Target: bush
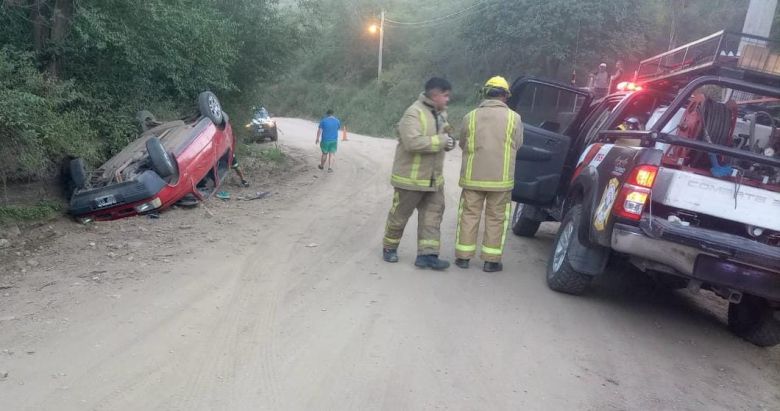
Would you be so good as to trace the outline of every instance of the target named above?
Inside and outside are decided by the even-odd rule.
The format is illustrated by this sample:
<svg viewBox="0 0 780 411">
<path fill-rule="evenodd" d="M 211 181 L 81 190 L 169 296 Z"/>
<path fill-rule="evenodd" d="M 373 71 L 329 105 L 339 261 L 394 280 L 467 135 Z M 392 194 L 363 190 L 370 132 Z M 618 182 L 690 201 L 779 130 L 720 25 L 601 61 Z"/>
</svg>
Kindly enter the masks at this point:
<svg viewBox="0 0 780 411">
<path fill-rule="evenodd" d="M 51 81 L 38 72 L 31 55 L 6 47 L 0 50 L 0 139 L 3 143 L 0 152 L 0 180 L 5 181 L 38 178 L 54 174 L 57 168 L 56 160 L 69 154 L 78 154 L 92 162 L 100 158 L 96 132 L 88 126 L 90 118 L 86 111 L 78 107 L 78 102 L 82 97 L 69 82 Z"/>
</svg>

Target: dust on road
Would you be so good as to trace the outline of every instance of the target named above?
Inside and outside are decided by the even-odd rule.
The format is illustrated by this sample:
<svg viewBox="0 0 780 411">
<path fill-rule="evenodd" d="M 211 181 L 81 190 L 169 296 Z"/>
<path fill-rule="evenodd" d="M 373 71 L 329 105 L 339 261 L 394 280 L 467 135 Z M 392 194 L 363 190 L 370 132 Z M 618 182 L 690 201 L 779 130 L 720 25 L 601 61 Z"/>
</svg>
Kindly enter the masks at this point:
<svg viewBox="0 0 780 411">
<path fill-rule="evenodd" d="M 168 211 L 160 220 L 137 218 L 85 227 L 66 222 L 37 228 L 52 239 L 30 255 L 1 254 L 0 291 L 0 401 L 4 409 L 435 409 L 691 409 L 780 409 L 780 349 L 759 349 L 729 334 L 724 325 L 722 302 L 706 295 L 692 296 L 684 292 L 652 291 L 630 270 L 608 273 L 587 296 L 573 297 L 551 292 L 544 284 L 544 267 L 556 226 L 545 224 L 536 239 L 508 238 L 504 273 L 487 275 L 479 270 L 420 271 L 413 267 L 415 236 L 407 234 L 401 245 L 399 265 L 381 262 L 381 236 L 392 192 L 388 182 L 395 141 L 350 135 L 350 141 L 340 144 L 335 174 L 317 171 L 316 125 L 303 120 L 281 119 L 281 142 L 299 163 L 286 179 L 264 183 L 275 195 L 256 202 L 209 202 L 204 209 Z M 456 149 L 445 160 L 448 205 L 443 226 L 443 257 L 452 259 L 459 156 Z M 411 221 L 406 233 L 415 234 L 417 225 Z"/>
</svg>

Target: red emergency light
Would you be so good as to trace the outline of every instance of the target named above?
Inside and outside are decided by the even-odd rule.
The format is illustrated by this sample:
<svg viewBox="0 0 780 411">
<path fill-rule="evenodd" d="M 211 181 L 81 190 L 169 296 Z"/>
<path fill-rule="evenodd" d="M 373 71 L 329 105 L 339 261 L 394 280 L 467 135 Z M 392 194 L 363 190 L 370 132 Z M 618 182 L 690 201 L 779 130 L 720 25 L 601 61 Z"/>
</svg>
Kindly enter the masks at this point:
<svg viewBox="0 0 780 411">
<path fill-rule="evenodd" d="M 641 91 L 642 87 L 632 82 L 622 82 L 617 85 L 617 90 L 622 91 Z"/>
</svg>

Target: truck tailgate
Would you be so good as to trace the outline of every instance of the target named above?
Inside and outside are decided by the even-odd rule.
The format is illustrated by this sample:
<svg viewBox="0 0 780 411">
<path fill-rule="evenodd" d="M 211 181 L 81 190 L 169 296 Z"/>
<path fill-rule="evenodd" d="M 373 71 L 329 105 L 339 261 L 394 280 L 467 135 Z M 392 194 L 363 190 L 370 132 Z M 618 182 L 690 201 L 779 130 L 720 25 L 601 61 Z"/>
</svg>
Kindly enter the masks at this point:
<svg viewBox="0 0 780 411">
<path fill-rule="evenodd" d="M 780 193 L 743 185 L 738 185 L 733 182 L 721 180 L 684 171 L 666 168 L 661 168 L 659 172 L 653 191 L 653 201 L 672 207 L 695 212 L 780 232 Z"/>
</svg>

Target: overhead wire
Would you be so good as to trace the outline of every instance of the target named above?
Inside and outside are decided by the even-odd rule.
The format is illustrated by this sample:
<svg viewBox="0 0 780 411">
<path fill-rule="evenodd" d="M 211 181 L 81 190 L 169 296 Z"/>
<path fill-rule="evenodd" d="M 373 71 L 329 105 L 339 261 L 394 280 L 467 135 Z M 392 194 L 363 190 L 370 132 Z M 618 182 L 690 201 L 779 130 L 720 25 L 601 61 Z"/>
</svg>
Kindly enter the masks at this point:
<svg viewBox="0 0 780 411">
<path fill-rule="evenodd" d="M 494 4 L 492 0 L 483 0 L 472 5 L 447 15 L 425 20 L 414 22 L 404 22 L 385 17 L 385 23 L 391 26 L 409 28 L 414 28 L 431 27 L 450 22 L 450 21 L 465 17 L 471 12 L 482 11 L 486 10 Z M 485 6 L 487 7 L 478 8 L 481 6 Z"/>
</svg>

